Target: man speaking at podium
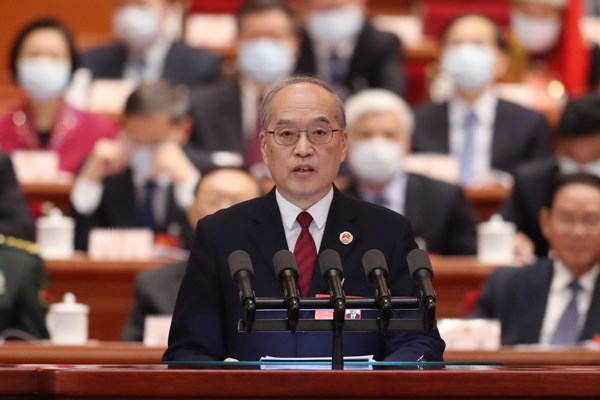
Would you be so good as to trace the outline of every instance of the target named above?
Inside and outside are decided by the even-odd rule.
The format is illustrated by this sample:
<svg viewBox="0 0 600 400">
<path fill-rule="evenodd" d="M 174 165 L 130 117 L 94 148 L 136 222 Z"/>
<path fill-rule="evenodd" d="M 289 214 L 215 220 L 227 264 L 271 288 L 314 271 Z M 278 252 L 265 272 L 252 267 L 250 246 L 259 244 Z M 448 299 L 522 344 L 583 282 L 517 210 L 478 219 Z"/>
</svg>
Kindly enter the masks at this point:
<svg viewBox="0 0 600 400">
<path fill-rule="evenodd" d="M 169 346 L 162 361 L 193 361 L 235 359 L 242 361 L 257 361 L 263 356 L 294 357 L 326 357 L 332 354 L 332 332 L 266 332 L 238 333 L 237 324 L 243 313 L 237 288 L 229 276 L 228 257 L 235 249 L 247 252 L 253 264 L 253 288 L 257 297 L 283 298 L 283 291 L 275 272 L 272 257 L 278 250 L 287 249 L 295 253 L 299 268 L 299 288 L 303 298 L 328 293 L 329 289 L 317 266 L 317 253 L 331 248 L 339 253 L 344 269 L 344 290 L 346 295 L 373 297 L 374 291 L 365 274 L 361 259 L 370 248 L 382 250 L 389 267 L 389 285 L 392 296 L 415 296 L 417 292 L 407 266 L 407 255 L 416 245 L 410 224 L 403 216 L 381 207 L 347 197 L 332 185 L 347 151 L 347 138 L 343 103 L 326 84 L 312 77 L 292 77 L 278 83 L 264 98 L 261 115 L 262 131 L 260 135 L 262 156 L 277 187 L 264 197 L 242 203 L 202 219 L 196 227 L 196 238 L 176 303 L 169 338 Z M 435 328 L 431 333 L 425 332 L 349 332 L 344 333 L 344 356 L 359 355 L 374 355 L 375 360 L 398 361 L 441 361 L 445 345 Z"/>
</svg>

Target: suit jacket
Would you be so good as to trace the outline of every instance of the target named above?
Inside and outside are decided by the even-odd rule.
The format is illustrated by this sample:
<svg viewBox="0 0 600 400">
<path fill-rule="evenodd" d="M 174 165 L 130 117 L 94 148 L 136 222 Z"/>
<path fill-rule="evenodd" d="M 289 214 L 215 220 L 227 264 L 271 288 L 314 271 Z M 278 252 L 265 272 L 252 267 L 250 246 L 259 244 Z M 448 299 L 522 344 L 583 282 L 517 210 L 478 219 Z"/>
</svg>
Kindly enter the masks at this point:
<svg viewBox="0 0 600 400">
<path fill-rule="evenodd" d="M 76 224 L 75 233 L 75 247 L 80 250 L 87 250 L 89 233 L 94 227 L 107 228 L 131 228 L 143 226 L 140 219 L 140 209 L 136 199 L 136 193 L 130 168 L 123 172 L 108 177 L 103 180 L 104 189 L 100 203 L 96 211 L 88 215 L 84 215 L 77 212 L 74 207 L 70 208 Z M 176 225 L 181 232 L 181 238 L 186 247 L 190 246 L 193 239 L 193 232 L 187 219 L 185 210 L 180 209 L 175 201 L 172 187 L 170 187 L 165 222 L 166 229 Z"/>
<path fill-rule="evenodd" d="M 97 141 L 104 138 L 115 138 L 120 130 L 119 125 L 114 121 L 102 116 L 73 108 L 64 102 L 58 114 L 53 127 L 48 145 L 48 150 L 56 151 L 59 157 L 59 169 L 72 174 L 77 174 L 85 159 L 92 150 Z M 42 149 L 39 139 L 39 133 L 34 127 L 27 107 L 23 105 L 0 118 L 0 150 L 9 153 L 15 150 L 37 150 Z"/>
<path fill-rule="evenodd" d="M 191 47 L 180 41 L 175 41 L 171 45 L 166 55 L 163 68 L 162 78 L 174 84 L 193 85 L 215 81 L 221 76 L 221 58 L 205 50 Z M 93 49 L 81 54 L 81 66 L 91 70 L 94 79 L 122 79 L 128 55 L 126 47 L 118 42 Z"/>
<path fill-rule="evenodd" d="M 135 297 L 134 304 L 123 332 L 122 336 L 122 340 L 127 341 L 142 341 L 144 336 L 144 325 L 145 317 L 151 315 L 171 315 L 175 307 L 175 303 L 181 282 L 183 278 L 187 262 L 179 262 L 179 263 L 168 265 L 140 273 L 136 278 L 135 285 Z"/>
<path fill-rule="evenodd" d="M 491 168 L 505 171 L 512 174 L 518 165 L 532 160 L 551 156 L 552 152 L 549 127 L 543 115 L 514 103 L 499 99 L 498 101 L 493 129 L 493 135 L 491 149 Z M 450 153 L 449 136 L 449 119 L 448 102 L 438 104 L 429 104 L 415 109 L 415 127 L 413 137 L 413 152 Z"/>
<path fill-rule="evenodd" d="M 196 239 L 176 303 L 169 339 L 169 346 L 163 357 L 163 361 L 184 360 L 220 360 L 231 357 L 241 360 L 256 360 L 265 355 L 294 357 L 311 356 L 331 356 L 331 332 L 290 333 L 286 332 L 253 332 L 249 335 L 237 332 L 237 321 L 241 318 L 242 310 L 236 285 L 232 282 L 227 265 L 227 258 L 232 251 L 240 249 L 247 251 L 253 261 L 254 273 L 253 286 L 257 297 L 283 297 L 282 290 L 274 271 L 272 256 L 279 250 L 288 248 L 274 189 L 264 197 L 244 202 L 200 220 L 196 229 Z M 417 290 L 407 269 L 406 254 L 416 246 L 410 225 L 405 218 L 389 210 L 348 197 L 335 190 L 320 248 L 338 250 L 344 266 L 346 295 L 373 296 L 374 290 L 365 277 L 361 259 L 367 249 L 378 248 L 386 255 L 389 270 L 389 284 L 392 295 L 415 295 Z M 384 337 L 375 332 L 344 332 L 344 355 L 374 354 L 376 359 L 403 360 L 417 360 L 422 354 L 426 360 L 441 360 L 445 345 L 435 330 L 430 333 L 424 332 L 387 333 Z M 310 286 L 310 296 L 330 292 L 316 266 Z M 354 236 L 354 240 L 346 246 L 340 242 L 339 235 L 346 230 Z M 281 317 L 287 314 L 272 311 L 270 317 L 276 314 Z"/>
<path fill-rule="evenodd" d="M 429 252 L 447 255 L 457 255 L 476 254 L 477 239 L 476 234 L 476 224 L 471 206 L 460 187 L 441 181 L 415 174 L 408 174 L 405 197 L 405 215 L 412 224 L 416 237 L 422 237 L 425 241 Z M 361 199 L 356 182 L 352 182 L 345 193 Z"/>
<path fill-rule="evenodd" d="M 368 20 L 359 33 L 354 51 L 351 57 L 348 69 L 348 75 L 345 83 L 350 93 L 354 93 L 367 88 L 379 88 L 388 89 L 402 96 L 406 91 L 406 84 L 403 72 L 403 63 L 402 46 L 398 37 L 390 33 L 377 30 Z M 316 65 L 316 59 L 312 41 L 308 35 L 304 33 L 296 69 L 296 73 L 316 75 Z"/>
<path fill-rule="evenodd" d="M 32 216 L 29 208 L 27 199 L 20 187 L 17 181 L 11 160 L 7 155 L 0 153 L 0 234 L 7 236 L 13 236 L 29 240 L 34 240 L 34 226 Z"/>
<path fill-rule="evenodd" d="M 200 160 L 201 167 L 206 168 L 212 166 L 211 154 L 216 151 L 227 151 L 237 153 L 244 157 L 246 150 L 246 143 L 243 130 L 242 120 L 241 90 L 237 80 L 230 79 L 218 82 L 214 84 L 197 88 L 192 91 L 190 102 L 190 114 L 193 120 L 192 132 L 186 149 L 195 159 Z"/>
<path fill-rule="evenodd" d="M 489 277 L 477 302 L 475 310 L 470 316 L 476 318 L 496 318 L 501 321 L 502 339 L 502 345 L 530 344 L 538 343 L 544 318 L 548 296 L 553 275 L 553 262 L 548 259 L 544 259 L 535 264 L 520 268 L 509 267 L 495 270 Z M 596 281 L 594 291 L 583 328 L 577 340 L 587 340 L 592 338 L 594 334 L 600 332 L 600 275 Z"/>
<path fill-rule="evenodd" d="M 553 180 L 559 172 L 559 167 L 555 158 L 547 158 L 528 163 L 518 168 L 515 173 L 514 178 L 514 183 L 510 197 L 505 201 L 501 208 L 501 213 L 504 219 L 514 222 L 518 230 L 523 232 L 534 242 L 536 255 L 543 257 L 548 255 L 549 247 L 548 243 L 541 230 L 539 220 L 539 212 L 544 206 Z"/>
<path fill-rule="evenodd" d="M 0 274 L 2 278 L 0 284 L 2 290 L 0 294 L 0 334 L 7 329 L 17 329 L 41 339 L 48 338 L 48 332 L 45 323 L 45 315 L 48 308 L 42 295 L 48 280 L 48 276 L 42 259 L 35 253 L 27 249 L 28 245 L 23 245 L 23 241 L 10 239 L 0 234 Z"/>
</svg>

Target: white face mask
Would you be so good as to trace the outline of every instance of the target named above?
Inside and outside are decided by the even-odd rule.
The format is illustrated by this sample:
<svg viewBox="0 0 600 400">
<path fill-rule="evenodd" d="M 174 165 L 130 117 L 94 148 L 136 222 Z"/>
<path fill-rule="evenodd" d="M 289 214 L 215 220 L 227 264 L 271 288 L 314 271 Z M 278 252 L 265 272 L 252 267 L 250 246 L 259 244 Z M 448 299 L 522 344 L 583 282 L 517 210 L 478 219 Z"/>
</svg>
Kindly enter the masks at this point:
<svg viewBox="0 0 600 400">
<path fill-rule="evenodd" d="M 397 172 L 401 171 L 404 154 L 404 148 L 400 143 L 394 140 L 386 139 L 369 139 L 356 142 L 352 147 L 349 156 L 349 164 L 355 174 L 361 179 L 374 183 L 383 184 L 391 180 Z"/>
<path fill-rule="evenodd" d="M 354 5 L 348 5 L 346 6 L 333 8 L 329 10 L 313 12 L 309 17 L 307 24 L 307 30 L 310 37 L 316 41 L 327 42 L 334 42 L 348 38 L 358 33 L 364 24 L 364 17 L 360 8 Z"/>
<path fill-rule="evenodd" d="M 114 16 L 113 23 L 113 28 L 115 35 L 129 47 L 136 50 L 144 50 L 152 44 L 160 34 L 161 27 L 160 22 L 160 16 L 157 10 L 151 7 L 136 5 L 127 5 L 119 9 Z"/>
<path fill-rule="evenodd" d="M 71 74 L 71 66 L 69 62 L 54 59 L 47 57 L 32 57 L 20 61 L 17 66 L 17 77 L 19 84 L 31 99 L 38 101 L 47 101 L 52 100 L 62 95 L 68 86 Z"/>
<path fill-rule="evenodd" d="M 471 43 L 465 43 L 448 47 L 442 54 L 442 68 L 452 79 L 458 89 L 468 93 L 476 92 L 484 88 L 493 81 L 495 65 L 497 58 L 495 51 L 488 47 Z"/>
<path fill-rule="evenodd" d="M 600 160 L 593 161 L 585 164 L 580 163 L 576 161 L 569 157 L 562 156 L 558 158 L 559 164 L 559 169 L 562 174 L 567 174 L 579 172 L 583 172 L 591 174 L 600 177 Z"/>
<path fill-rule="evenodd" d="M 539 18 L 541 17 L 530 17 L 518 11 L 514 11 L 511 16 L 511 28 L 520 44 L 531 54 L 539 54 L 544 53 L 552 49 L 558 41 L 562 28 L 562 22 L 558 16 Z"/>
<path fill-rule="evenodd" d="M 265 38 L 245 41 L 240 47 L 237 58 L 237 64 L 239 69 L 252 80 L 259 84 L 266 85 L 271 84 L 289 75 L 293 70 L 295 61 L 292 46 L 287 42 L 281 40 L 269 39 Z"/>
</svg>

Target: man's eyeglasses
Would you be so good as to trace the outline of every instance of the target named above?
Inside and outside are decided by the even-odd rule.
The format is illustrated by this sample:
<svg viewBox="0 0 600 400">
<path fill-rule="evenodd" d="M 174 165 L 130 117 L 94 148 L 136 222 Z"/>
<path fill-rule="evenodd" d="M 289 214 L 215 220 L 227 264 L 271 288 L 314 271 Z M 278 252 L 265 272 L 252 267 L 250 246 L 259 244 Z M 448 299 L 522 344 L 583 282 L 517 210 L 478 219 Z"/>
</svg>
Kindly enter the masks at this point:
<svg viewBox="0 0 600 400">
<path fill-rule="evenodd" d="M 266 133 L 273 134 L 274 139 L 277 144 L 287 146 L 295 145 L 299 140 L 302 132 L 306 132 L 307 138 L 310 143 L 318 145 L 330 143 L 333 137 L 333 132 L 342 131 L 344 130 L 340 128 L 334 129 L 327 125 L 311 125 L 304 130 L 300 130 L 296 127 L 278 127 L 271 131 L 266 131 Z"/>
</svg>

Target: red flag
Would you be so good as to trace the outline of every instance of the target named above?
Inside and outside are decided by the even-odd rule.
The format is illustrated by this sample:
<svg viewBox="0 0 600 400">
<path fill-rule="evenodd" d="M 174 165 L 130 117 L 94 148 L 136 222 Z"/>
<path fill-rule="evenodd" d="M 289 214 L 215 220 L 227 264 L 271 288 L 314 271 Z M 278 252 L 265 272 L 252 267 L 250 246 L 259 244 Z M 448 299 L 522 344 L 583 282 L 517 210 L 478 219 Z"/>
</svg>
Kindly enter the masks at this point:
<svg viewBox="0 0 600 400">
<path fill-rule="evenodd" d="M 566 90 L 570 97 L 576 97 L 584 93 L 588 88 L 589 67 L 590 59 L 590 52 L 583 40 L 580 28 L 580 23 L 582 16 L 582 4 L 581 0 L 570 0 L 566 9 L 563 28 L 563 36 L 561 54 L 561 73 Z"/>
</svg>

